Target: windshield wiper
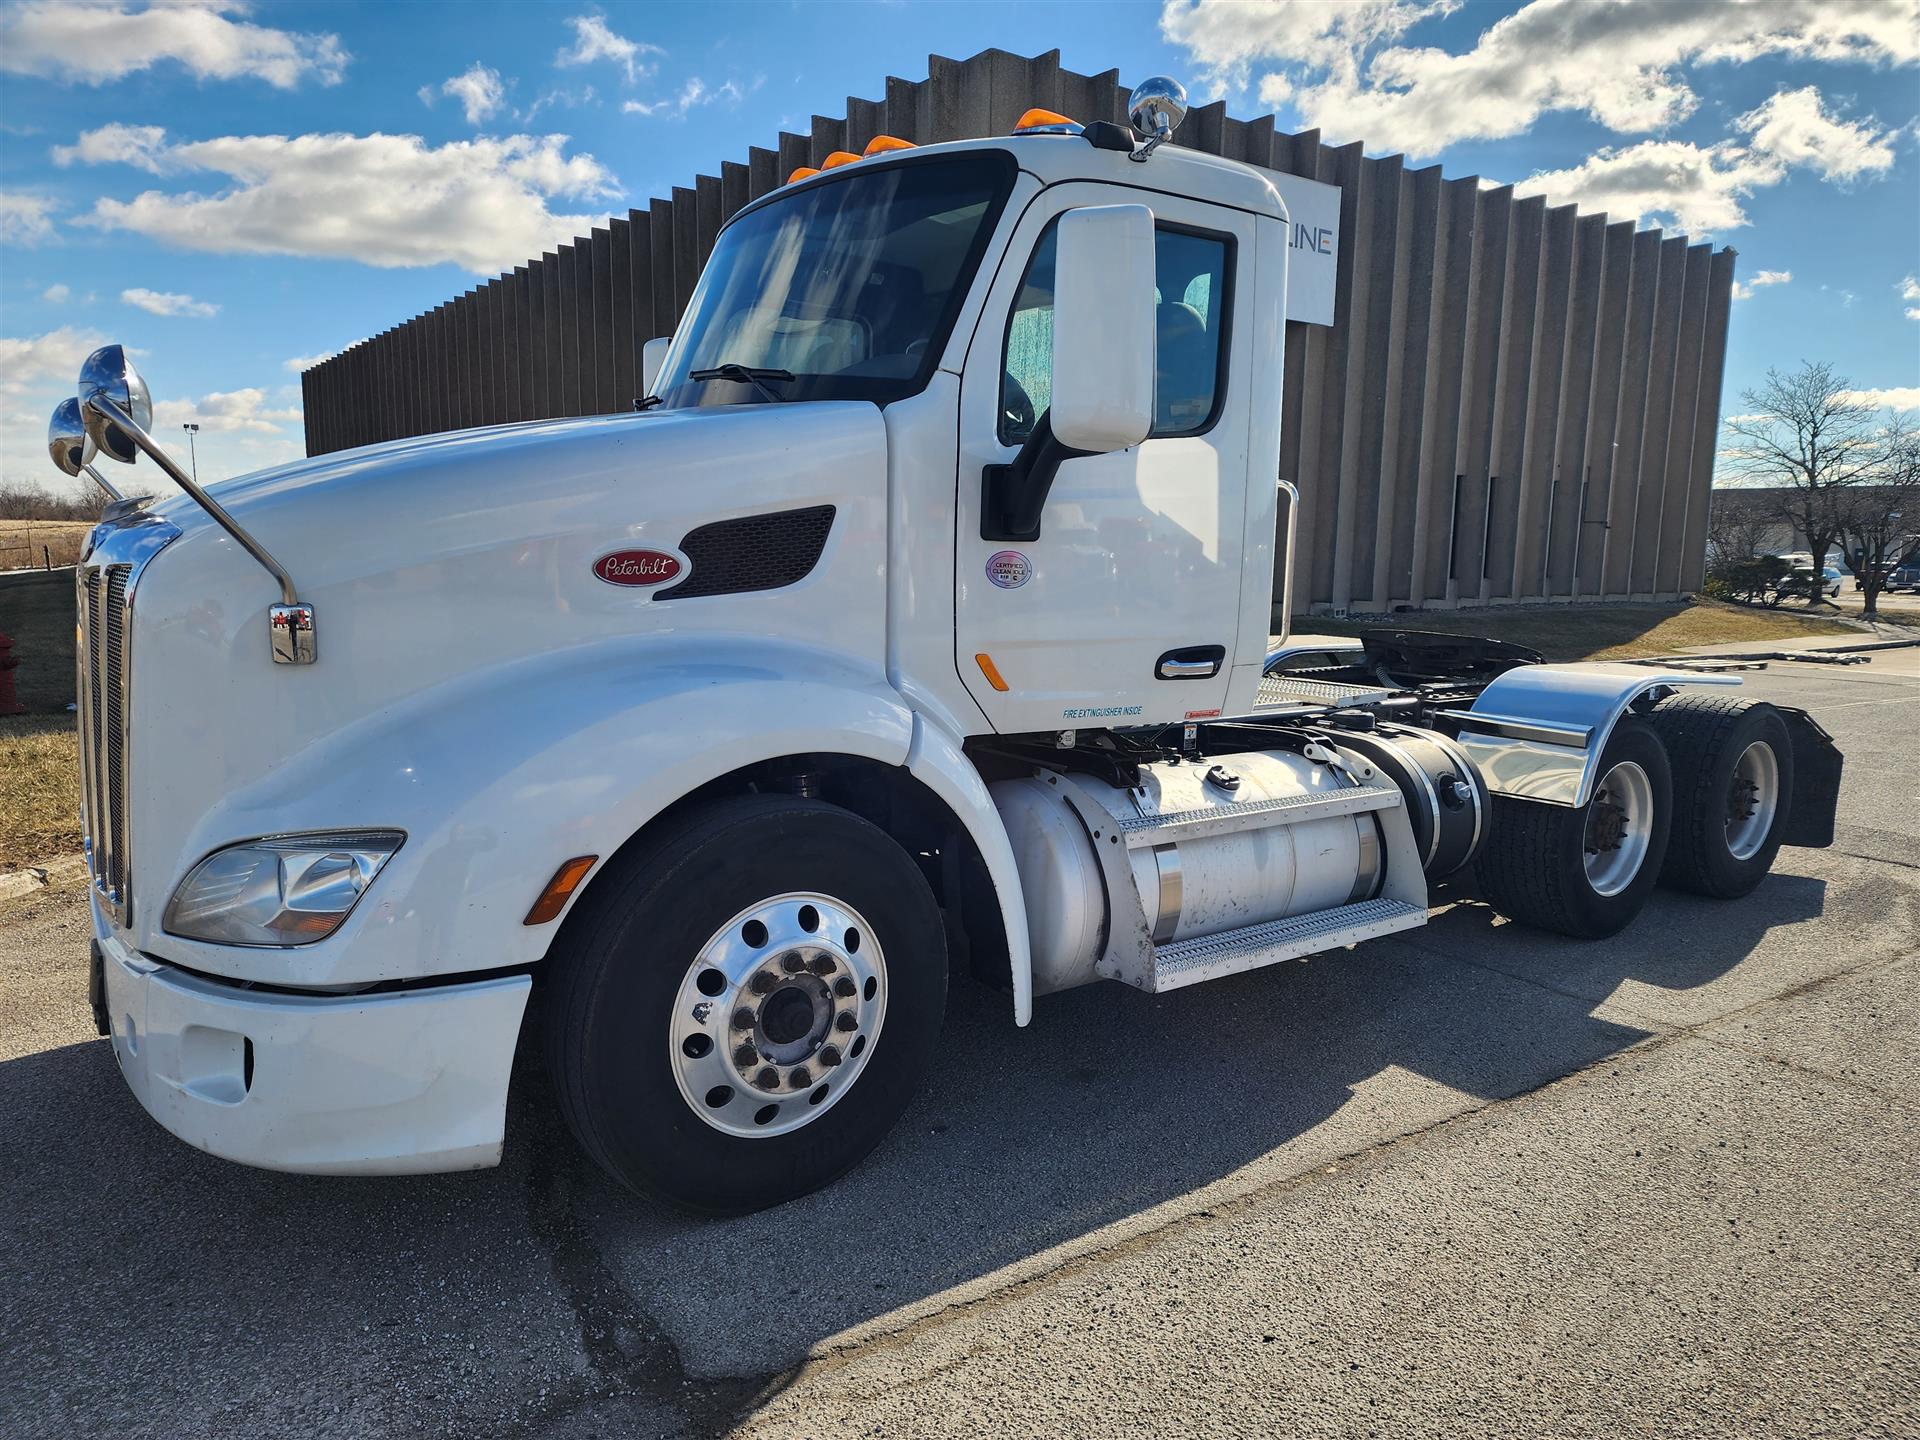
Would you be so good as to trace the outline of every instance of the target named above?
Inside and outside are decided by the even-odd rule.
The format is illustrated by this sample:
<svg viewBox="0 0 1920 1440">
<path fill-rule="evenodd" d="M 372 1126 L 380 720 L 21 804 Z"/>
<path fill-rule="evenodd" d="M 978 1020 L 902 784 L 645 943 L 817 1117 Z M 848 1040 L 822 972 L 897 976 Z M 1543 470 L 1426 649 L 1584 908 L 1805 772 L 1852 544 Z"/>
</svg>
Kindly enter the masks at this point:
<svg viewBox="0 0 1920 1440">
<path fill-rule="evenodd" d="M 754 385 L 768 400 L 779 401 L 786 398 L 764 382 L 772 380 L 791 382 L 796 378 L 791 371 L 778 368 L 752 367 L 736 363 L 724 363 L 717 366 L 689 371 L 689 378 L 698 381 L 724 380 Z"/>
</svg>

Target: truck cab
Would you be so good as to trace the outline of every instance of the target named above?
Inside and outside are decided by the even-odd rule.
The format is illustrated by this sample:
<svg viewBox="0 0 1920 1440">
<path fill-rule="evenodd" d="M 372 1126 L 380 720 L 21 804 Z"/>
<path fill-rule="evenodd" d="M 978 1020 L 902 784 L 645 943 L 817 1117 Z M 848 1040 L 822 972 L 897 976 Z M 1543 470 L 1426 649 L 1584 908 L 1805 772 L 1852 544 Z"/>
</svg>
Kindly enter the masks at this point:
<svg viewBox="0 0 1920 1440">
<path fill-rule="evenodd" d="M 63 469 L 145 453 L 189 492 L 161 503 L 123 502 L 95 532 L 79 575 L 83 795 L 93 885 L 95 1012 L 137 1097 L 163 1125 L 210 1152 L 277 1169 L 363 1173 L 465 1169 L 497 1163 L 516 1047 L 542 1046 L 563 1116 L 588 1154 L 623 1182 L 703 1211 L 749 1210 L 826 1184 L 872 1149 L 912 1096 L 938 1039 L 950 973 L 1004 988 L 1015 1024 L 1035 1022 L 1037 996 L 1100 981 L 1164 992 L 1424 924 L 1430 881 L 1476 866 L 1483 892 L 1512 918 L 1587 937 L 1618 931 L 1662 880 L 1734 899 L 1761 882 L 1779 845 L 1829 839 L 1839 756 L 1808 716 L 1682 690 L 1734 677 L 1630 666 L 1551 667 L 1509 647 L 1387 634 L 1307 674 L 1267 673 L 1277 577 L 1282 641 L 1291 607 L 1291 488 L 1278 471 L 1288 215 L 1262 171 L 1167 144 L 1181 101 L 1171 82 L 1148 82 L 1127 127 L 1032 113 L 1014 136 L 842 156 L 744 208 L 727 223 L 671 341 L 650 345 L 637 412 L 434 435 L 325 456 L 200 490 L 151 441 L 145 386 L 117 346 L 95 354 L 49 440 Z M 1709 777 L 1684 809 L 1673 767 Z"/>
</svg>

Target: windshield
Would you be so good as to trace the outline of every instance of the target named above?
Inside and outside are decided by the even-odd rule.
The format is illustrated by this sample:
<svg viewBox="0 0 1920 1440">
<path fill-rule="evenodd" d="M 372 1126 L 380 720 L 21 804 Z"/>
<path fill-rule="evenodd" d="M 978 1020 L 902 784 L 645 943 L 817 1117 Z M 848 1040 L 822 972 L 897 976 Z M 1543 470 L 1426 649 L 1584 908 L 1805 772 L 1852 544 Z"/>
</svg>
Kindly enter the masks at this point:
<svg viewBox="0 0 1920 1440">
<path fill-rule="evenodd" d="M 671 408 L 787 400 L 862 399 L 884 404 L 920 391 L 930 377 L 1015 175 L 1014 161 L 1006 151 L 983 151 L 878 165 L 867 161 L 744 211 L 721 233 L 653 390 Z M 724 366 L 789 373 L 757 383 L 738 378 L 695 379 L 693 374 Z"/>
</svg>

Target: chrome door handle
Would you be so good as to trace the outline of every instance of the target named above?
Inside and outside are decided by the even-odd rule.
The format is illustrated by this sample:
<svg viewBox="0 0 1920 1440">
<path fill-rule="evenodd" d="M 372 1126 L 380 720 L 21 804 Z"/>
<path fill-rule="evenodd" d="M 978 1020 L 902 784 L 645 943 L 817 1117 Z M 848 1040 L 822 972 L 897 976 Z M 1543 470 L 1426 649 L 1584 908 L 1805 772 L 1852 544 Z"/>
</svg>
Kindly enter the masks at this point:
<svg viewBox="0 0 1920 1440">
<path fill-rule="evenodd" d="M 1209 678 L 1218 673 L 1221 663 L 1217 660 L 1187 660 L 1163 659 L 1156 670 L 1160 679 Z"/>
</svg>

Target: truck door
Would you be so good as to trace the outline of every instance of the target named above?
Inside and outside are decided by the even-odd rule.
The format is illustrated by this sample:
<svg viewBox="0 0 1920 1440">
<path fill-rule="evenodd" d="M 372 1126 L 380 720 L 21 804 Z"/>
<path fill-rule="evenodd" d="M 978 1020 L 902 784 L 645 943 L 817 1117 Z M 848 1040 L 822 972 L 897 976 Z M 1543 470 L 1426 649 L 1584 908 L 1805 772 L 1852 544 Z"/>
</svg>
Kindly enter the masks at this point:
<svg viewBox="0 0 1920 1440">
<path fill-rule="evenodd" d="M 1236 285 L 1252 283 L 1254 220 L 1239 212 L 1155 192 L 1070 183 L 1045 190 L 1021 219 L 994 283 L 964 365 L 959 423 L 956 570 L 956 662 L 963 681 L 996 729 L 1004 733 L 1147 724 L 1219 713 L 1225 702 L 1241 624 L 1253 327 L 1232 324 Z M 1010 461 L 1049 403 L 1055 220 L 1070 207 L 1145 202 L 1155 214 L 1157 367 L 1154 427 L 1145 442 L 1124 451 L 1063 462 L 1031 542 L 981 538 L 983 469 Z"/>
</svg>

